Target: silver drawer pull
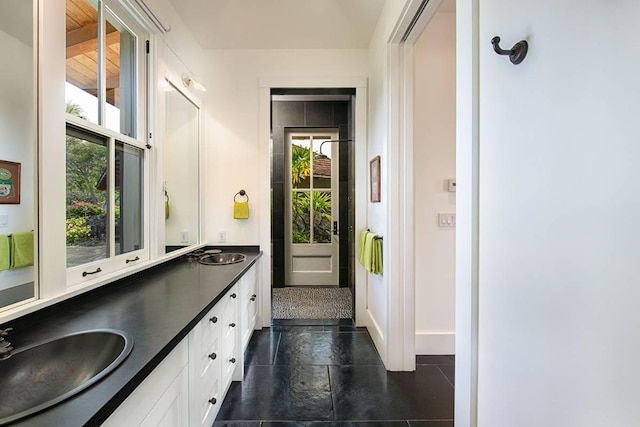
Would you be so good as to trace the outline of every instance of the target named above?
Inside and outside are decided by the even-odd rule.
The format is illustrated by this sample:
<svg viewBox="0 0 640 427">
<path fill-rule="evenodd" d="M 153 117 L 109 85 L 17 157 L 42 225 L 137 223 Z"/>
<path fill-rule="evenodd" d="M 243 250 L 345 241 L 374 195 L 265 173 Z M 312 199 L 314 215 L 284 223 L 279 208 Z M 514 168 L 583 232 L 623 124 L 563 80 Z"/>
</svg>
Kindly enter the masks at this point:
<svg viewBox="0 0 640 427">
<path fill-rule="evenodd" d="M 208 356 L 211 360 L 215 360 L 217 356 L 216 353 L 212 353 Z"/>
<path fill-rule="evenodd" d="M 237 297 L 236 293 L 234 293 L 229 296 L 234 299 Z"/>
<path fill-rule="evenodd" d="M 234 327 L 237 325 L 234 323 L 230 323 L 229 325 L 230 327 Z"/>
<path fill-rule="evenodd" d="M 235 358 L 231 358 L 229 361 L 234 364 L 236 363 L 236 359 Z"/>
<path fill-rule="evenodd" d="M 217 399 L 214 397 L 210 399 L 209 398 L 208 402 L 213 405 L 215 405 L 217 403 Z"/>
<path fill-rule="evenodd" d="M 214 316 L 208 320 L 210 320 L 210 322 L 215 323 L 217 323 L 218 319 L 216 316 Z"/>
</svg>

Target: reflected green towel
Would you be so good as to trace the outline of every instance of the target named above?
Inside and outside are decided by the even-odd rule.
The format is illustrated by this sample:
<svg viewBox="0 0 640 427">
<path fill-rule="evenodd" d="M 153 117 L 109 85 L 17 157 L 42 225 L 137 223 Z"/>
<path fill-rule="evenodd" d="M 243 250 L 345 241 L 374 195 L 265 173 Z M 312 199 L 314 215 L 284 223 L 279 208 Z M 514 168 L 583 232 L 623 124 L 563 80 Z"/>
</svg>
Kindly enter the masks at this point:
<svg viewBox="0 0 640 427">
<path fill-rule="evenodd" d="M 365 266 L 364 259 L 364 251 L 366 238 L 367 234 L 371 234 L 370 233 L 367 229 L 361 231 L 360 236 L 359 249 L 360 247 L 359 260 L 359 261 L 361 265 Z"/>
<path fill-rule="evenodd" d="M 10 266 L 10 250 L 9 237 L 5 235 L 0 235 L 0 271 L 7 270 Z"/>
<path fill-rule="evenodd" d="M 32 266 L 34 262 L 34 233 L 31 231 L 27 232 L 22 232 L 12 233 L 10 241 L 11 268 L 20 268 L 30 266 Z"/>
<path fill-rule="evenodd" d="M 170 215 L 170 207 L 168 199 L 166 202 L 165 200 L 165 219 L 169 219 Z"/>
<path fill-rule="evenodd" d="M 234 219 L 248 219 L 249 217 L 249 206 L 247 201 L 243 201 L 245 202 L 234 202 Z"/>
</svg>

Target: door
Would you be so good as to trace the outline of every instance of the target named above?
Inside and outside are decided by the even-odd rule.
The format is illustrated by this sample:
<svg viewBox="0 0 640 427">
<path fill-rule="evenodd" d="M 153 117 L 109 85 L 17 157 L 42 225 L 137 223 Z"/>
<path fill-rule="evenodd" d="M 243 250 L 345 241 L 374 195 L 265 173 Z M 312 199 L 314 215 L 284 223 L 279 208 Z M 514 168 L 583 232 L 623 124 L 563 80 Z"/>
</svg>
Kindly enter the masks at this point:
<svg viewBox="0 0 640 427">
<path fill-rule="evenodd" d="M 640 107 L 640 44 L 637 39 L 640 8 L 638 0 L 586 1 L 479 0 L 479 108 L 478 373 L 478 427 L 561 427 L 635 426 L 640 418 L 638 398 L 640 339 L 640 317 L 638 313 L 640 265 L 640 180 L 638 126 Z M 529 41 L 529 54 L 519 66 L 511 64 L 508 57 L 495 54 L 489 40 L 501 35 L 503 48 L 509 49 L 522 38 Z"/>
<path fill-rule="evenodd" d="M 285 137 L 288 162 L 288 182 L 286 218 L 285 271 L 285 285 L 290 286 L 309 285 L 338 286 L 338 178 L 338 133 L 337 129 L 318 129 L 316 130 L 292 130 L 287 132 Z"/>
</svg>

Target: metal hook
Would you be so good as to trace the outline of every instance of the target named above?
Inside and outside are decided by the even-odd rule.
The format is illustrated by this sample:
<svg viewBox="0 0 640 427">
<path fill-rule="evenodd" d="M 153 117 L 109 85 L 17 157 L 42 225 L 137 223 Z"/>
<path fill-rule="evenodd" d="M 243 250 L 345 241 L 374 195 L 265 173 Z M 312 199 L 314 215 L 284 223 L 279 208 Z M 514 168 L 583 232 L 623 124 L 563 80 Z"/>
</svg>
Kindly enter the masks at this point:
<svg viewBox="0 0 640 427">
<path fill-rule="evenodd" d="M 511 50 L 506 50 L 502 49 L 499 45 L 501 39 L 498 35 L 490 39 L 493 46 L 495 52 L 501 55 L 508 55 L 511 62 L 515 65 L 520 64 L 525 58 L 527 54 L 528 50 L 528 45 L 527 41 L 523 40 L 519 41 L 513 46 Z"/>
</svg>

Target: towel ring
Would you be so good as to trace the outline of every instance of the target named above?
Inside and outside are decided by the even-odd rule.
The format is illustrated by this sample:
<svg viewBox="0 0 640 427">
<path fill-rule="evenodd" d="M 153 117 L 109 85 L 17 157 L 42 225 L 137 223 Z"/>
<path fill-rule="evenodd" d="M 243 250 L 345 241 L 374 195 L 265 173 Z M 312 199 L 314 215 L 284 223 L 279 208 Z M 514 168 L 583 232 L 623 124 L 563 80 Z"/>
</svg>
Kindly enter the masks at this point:
<svg viewBox="0 0 640 427">
<path fill-rule="evenodd" d="M 245 190 L 241 189 L 239 192 L 234 195 L 234 202 L 238 201 L 236 199 L 238 195 L 246 197 L 247 201 L 246 199 L 247 203 L 249 201 L 249 197 L 246 193 Z"/>
</svg>

